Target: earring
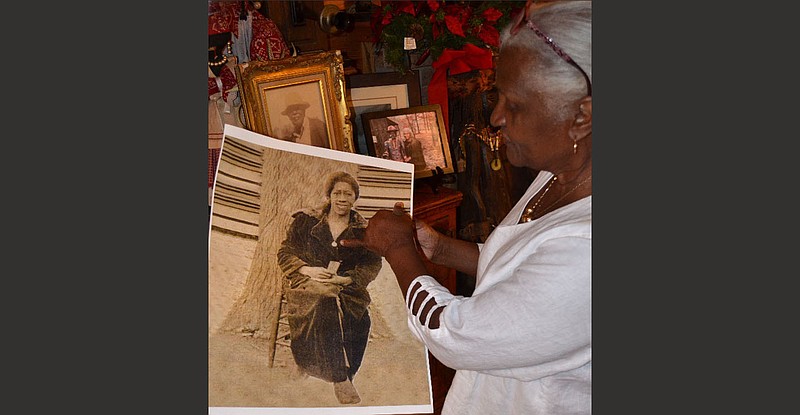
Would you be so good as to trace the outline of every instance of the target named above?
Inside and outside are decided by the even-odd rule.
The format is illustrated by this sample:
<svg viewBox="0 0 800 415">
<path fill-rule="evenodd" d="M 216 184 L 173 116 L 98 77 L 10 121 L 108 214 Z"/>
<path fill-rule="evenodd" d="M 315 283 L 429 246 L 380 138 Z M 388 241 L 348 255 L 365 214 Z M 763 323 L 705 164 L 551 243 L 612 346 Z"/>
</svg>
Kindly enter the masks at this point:
<svg viewBox="0 0 800 415">
<path fill-rule="evenodd" d="M 577 141 L 578 140 L 574 141 L 573 146 L 573 154 L 576 154 L 577 152 Z"/>
<path fill-rule="evenodd" d="M 232 54 L 232 41 L 228 41 L 227 44 L 227 53 L 228 55 Z"/>
</svg>

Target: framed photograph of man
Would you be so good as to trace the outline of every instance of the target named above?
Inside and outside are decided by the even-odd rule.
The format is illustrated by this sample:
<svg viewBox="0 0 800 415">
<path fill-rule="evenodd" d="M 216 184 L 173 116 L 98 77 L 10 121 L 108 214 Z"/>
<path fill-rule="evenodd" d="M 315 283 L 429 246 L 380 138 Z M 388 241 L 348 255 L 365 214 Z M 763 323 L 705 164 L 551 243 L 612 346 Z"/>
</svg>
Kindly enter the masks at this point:
<svg viewBox="0 0 800 415">
<path fill-rule="evenodd" d="M 360 115 L 367 138 L 367 144 L 370 156 L 415 164 L 415 178 L 431 177 L 439 167 L 446 174 L 454 172 L 454 168 L 446 130 L 443 120 L 441 108 L 438 104 L 364 113 Z"/>
<path fill-rule="evenodd" d="M 340 51 L 330 51 L 271 61 L 251 61 L 236 66 L 237 80 L 243 105 L 244 123 L 247 129 L 278 139 L 319 147 L 355 153 L 352 135 L 352 125 L 345 97 L 343 61 Z"/>
</svg>

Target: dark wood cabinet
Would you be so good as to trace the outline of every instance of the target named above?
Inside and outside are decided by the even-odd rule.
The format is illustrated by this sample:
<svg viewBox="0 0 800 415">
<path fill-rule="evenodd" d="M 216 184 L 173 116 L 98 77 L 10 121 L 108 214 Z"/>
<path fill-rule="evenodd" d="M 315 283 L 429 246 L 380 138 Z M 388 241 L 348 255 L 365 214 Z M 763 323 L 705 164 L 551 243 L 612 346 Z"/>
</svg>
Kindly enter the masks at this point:
<svg viewBox="0 0 800 415">
<path fill-rule="evenodd" d="M 421 186 L 414 189 L 413 212 L 415 218 L 424 221 L 439 231 L 449 236 L 455 237 L 457 230 L 457 209 L 461 202 L 463 197 L 461 192 L 444 187 L 437 188 L 437 192 L 433 192 L 432 188 L 428 186 Z M 441 363 L 433 356 L 429 354 L 434 414 L 441 414 L 444 399 L 452 381 L 455 371 Z M 426 266 L 430 274 L 452 292 L 456 294 L 456 270 L 426 262 Z"/>
<path fill-rule="evenodd" d="M 311 53 L 315 51 L 340 50 L 344 58 L 346 70 L 350 64 L 354 73 L 363 73 L 365 67 L 363 62 L 362 49 L 362 43 L 372 43 L 374 36 L 368 19 L 373 9 L 369 8 L 359 14 L 354 15 L 356 19 L 352 27 L 346 31 L 333 34 L 323 31 L 320 27 L 320 15 L 326 4 L 335 4 L 342 8 L 340 3 L 317 0 L 287 0 L 285 1 L 271 1 L 261 2 L 261 6 L 258 10 L 273 21 L 280 30 L 287 44 L 290 48 L 294 46 L 299 53 Z M 345 8 L 359 2 L 362 7 L 367 4 L 371 7 L 378 7 L 368 2 L 343 1 Z"/>
<path fill-rule="evenodd" d="M 319 18 L 324 5 L 323 0 L 290 0 L 288 1 L 267 1 L 265 5 L 267 9 L 267 14 L 279 28 L 290 48 L 294 46 L 301 52 L 330 50 L 329 35 L 320 29 Z"/>
</svg>

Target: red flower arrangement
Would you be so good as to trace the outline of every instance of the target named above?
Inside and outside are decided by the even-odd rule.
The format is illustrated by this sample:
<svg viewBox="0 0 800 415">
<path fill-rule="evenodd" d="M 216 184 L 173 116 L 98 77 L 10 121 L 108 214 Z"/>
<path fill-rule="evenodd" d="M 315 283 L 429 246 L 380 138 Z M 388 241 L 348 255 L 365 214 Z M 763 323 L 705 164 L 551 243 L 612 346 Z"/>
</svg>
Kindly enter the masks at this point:
<svg viewBox="0 0 800 415">
<path fill-rule="evenodd" d="M 496 50 L 499 46 L 499 29 L 509 22 L 514 14 L 524 6 L 525 1 L 467 1 L 426 0 L 422 1 L 384 1 L 380 7 L 376 9 L 371 18 L 371 26 L 376 46 L 383 49 L 386 62 L 402 74 L 410 69 L 409 53 L 404 48 L 406 37 L 414 38 L 420 57 L 415 64 L 419 64 L 429 56 L 435 61 L 440 57 L 445 50 L 462 50 L 467 45 Z"/>
</svg>

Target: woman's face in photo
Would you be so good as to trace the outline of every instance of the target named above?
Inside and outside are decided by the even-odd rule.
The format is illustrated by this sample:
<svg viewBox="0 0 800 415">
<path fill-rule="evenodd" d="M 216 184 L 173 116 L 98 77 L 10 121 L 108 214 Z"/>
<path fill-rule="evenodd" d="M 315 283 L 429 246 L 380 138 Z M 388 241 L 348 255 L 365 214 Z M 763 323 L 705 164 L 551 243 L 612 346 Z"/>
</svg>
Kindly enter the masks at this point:
<svg viewBox="0 0 800 415">
<path fill-rule="evenodd" d="M 341 216 L 348 215 L 355 202 L 356 199 L 354 190 L 349 183 L 339 181 L 334 186 L 330 194 L 331 212 Z"/>
</svg>

